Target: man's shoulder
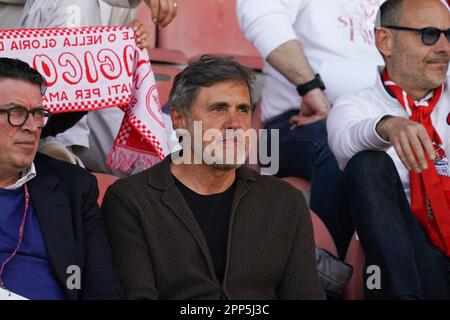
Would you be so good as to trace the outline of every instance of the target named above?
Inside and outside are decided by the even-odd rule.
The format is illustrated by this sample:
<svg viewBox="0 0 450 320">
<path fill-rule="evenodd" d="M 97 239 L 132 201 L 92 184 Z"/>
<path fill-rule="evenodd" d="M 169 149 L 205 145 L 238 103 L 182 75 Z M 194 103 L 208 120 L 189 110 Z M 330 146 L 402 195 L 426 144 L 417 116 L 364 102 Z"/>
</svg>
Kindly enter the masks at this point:
<svg viewBox="0 0 450 320">
<path fill-rule="evenodd" d="M 40 153 L 37 153 L 34 160 L 34 163 L 36 167 L 37 174 L 40 175 L 50 173 L 60 178 L 68 178 L 76 180 L 89 179 L 94 177 L 90 172 L 85 169 L 67 162 L 56 159 Z"/>
<path fill-rule="evenodd" d="M 145 170 L 126 177 L 120 178 L 110 185 L 109 189 L 113 191 L 129 198 L 135 198 L 139 192 L 136 191 L 140 190 L 148 185 L 149 173 L 156 168 L 152 167 Z"/>
<path fill-rule="evenodd" d="M 143 181 L 147 181 L 148 179 L 149 172 L 154 168 L 150 168 L 145 170 L 138 173 L 136 173 L 132 175 L 118 179 L 114 184 L 116 186 L 126 187 L 138 186 L 142 185 Z"/>
<path fill-rule="evenodd" d="M 337 105 L 345 103 L 359 103 L 362 101 L 367 102 L 365 103 L 370 103 L 372 98 L 376 96 L 377 96 L 377 88 L 374 86 L 370 87 L 367 87 L 356 92 L 342 95 L 343 96 L 338 97 L 334 105 Z"/>
<path fill-rule="evenodd" d="M 297 197 L 301 196 L 302 192 L 298 189 L 293 186 L 289 183 L 279 178 L 269 175 L 263 175 L 256 171 L 245 168 L 241 169 L 246 171 L 248 175 L 254 178 L 254 182 L 249 184 L 252 189 L 256 191 L 261 191 L 261 196 L 266 197 L 271 197 L 279 199 L 285 199 L 291 197 Z"/>
<path fill-rule="evenodd" d="M 309 210 L 303 193 L 298 189 L 289 183 L 273 176 L 265 175 L 261 175 L 257 172 L 248 169 L 254 177 L 253 181 L 248 180 L 249 192 L 246 199 L 247 203 L 245 207 L 251 208 L 259 213 L 259 217 L 268 221 L 274 221 L 286 227 L 289 226 L 294 227 L 297 225 L 298 219 L 302 219 L 308 216 Z"/>
<path fill-rule="evenodd" d="M 114 184 L 116 188 L 133 188 L 137 186 L 141 188 L 146 185 L 150 185 L 158 189 L 164 189 L 173 182 L 172 175 L 170 169 L 171 159 L 171 155 L 167 155 L 166 158 L 147 169 L 140 172 L 124 178 L 120 179 Z M 133 191 L 123 190 L 129 193 Z"/>
<path fill-rule="evenodd" d="M 373 86 L 361 90 L 357 92 L 340 96 L 333 105 L 329 118 L 335 118 L 338 114 L 338 118 L 341 119 L 342 114 L 349 115 L 355 115 L 367 117 L 373 116 L 379 113 L 383 113 L 386 108 L 390 108 L 391 103 L 384 93 L 377 87 Z"/>
</svg>

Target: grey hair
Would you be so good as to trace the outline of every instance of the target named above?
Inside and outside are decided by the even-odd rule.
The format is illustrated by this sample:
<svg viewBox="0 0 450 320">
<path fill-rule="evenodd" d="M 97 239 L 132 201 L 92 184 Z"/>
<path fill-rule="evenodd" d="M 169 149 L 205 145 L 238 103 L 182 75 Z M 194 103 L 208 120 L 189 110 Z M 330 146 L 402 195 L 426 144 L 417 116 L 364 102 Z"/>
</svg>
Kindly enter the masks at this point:
<svg viewBox="0 0 450 320">
<path fill-rule="evenodd" d="M 378 15 L 376 23 L 376 27 L 390 26 L 394 26 L 399 24 L 400 19 L 402 10 L 405 0 L 388 0 L 381 5 Z"/>
<path fill-rule="evenodd" d="M 201 87 L 208 87 L 222 81 L 231 80 L 241 84 L 246 84 L 249 90 L 250 98 L 252 95 L 252 85 L 255 79 L 254 71 L 240 64 L 232 57 L 222 57 L 209 55 L 205 55 L 188 66 L 176 76 L 169 97 L 169 103 L 171 107 L 176 109 L 185 115 L 190 114 L 193 101 L 196 99 L 198 92 Z"/>
</svg>

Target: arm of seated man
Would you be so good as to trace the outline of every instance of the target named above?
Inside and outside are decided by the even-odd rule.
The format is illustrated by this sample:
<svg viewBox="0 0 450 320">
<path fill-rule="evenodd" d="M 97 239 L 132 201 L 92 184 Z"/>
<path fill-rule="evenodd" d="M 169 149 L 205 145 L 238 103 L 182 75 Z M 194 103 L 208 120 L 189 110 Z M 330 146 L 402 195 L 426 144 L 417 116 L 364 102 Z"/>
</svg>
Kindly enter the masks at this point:
<svg viewBox="0 0 450 320">
<path fill-rule="evenodd" d="M 381 138 L 391 143 L 402 162 L 408 170 L 413 170 L 418 173 L 428 168 L 427 159 L 434 160 L 436 156 L 435 154 L 435 150 L 424 126 L 411 120 L 402 117 L 386 116 L 377 123 L 376 130 Z"/>
</svg>

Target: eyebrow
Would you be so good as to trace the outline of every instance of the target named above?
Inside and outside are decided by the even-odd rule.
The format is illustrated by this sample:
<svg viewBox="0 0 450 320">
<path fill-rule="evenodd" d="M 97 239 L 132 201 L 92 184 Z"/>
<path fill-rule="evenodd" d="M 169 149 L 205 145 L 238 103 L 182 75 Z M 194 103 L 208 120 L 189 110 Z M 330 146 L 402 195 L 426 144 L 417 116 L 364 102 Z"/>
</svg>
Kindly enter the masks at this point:
<svg viewBox="0 0 450 320">
<path fill-rule="evenodd" d="M 249 104 L 246 103 L 242 103 L 237 106 L 241 107 L 245 107 L 249 109 L 250 109 L 253 107 Z"/>
<path fill-rule="evenodd" d="M 28 110 L 28 108 L 25 108 L 27 107 L 23 105 L 18 103 L 12 102 L 1 106 L 0 107 L 2 109 L 7 109 L 4 107 L 20 107 L 24 108 Z M 32 110 L 40 109 L 44 109 L 44 110 L 46 109 L 42 106 L 44 105 L 40 105 L 36 107 L 31 109 Z"/>
<path fill-rule="evenodd" d="M 208 108 L 221 107 L 229 107 L 230 105 L 229 103 L 221 101 L 217 102 L 216 102 L 209 105 Z"/>
<path fill-rule="evenodd" d="M 216 102 L 209 105 L 208 108 L 221 107 L 230 107 L 230 104 L 228 102 L 224 102 L 220 101 L 218 102 Z M 251 108 L 251 105 L 246 103 L 241 103 L 236 106 L 241 107 Z"/>
</svg>

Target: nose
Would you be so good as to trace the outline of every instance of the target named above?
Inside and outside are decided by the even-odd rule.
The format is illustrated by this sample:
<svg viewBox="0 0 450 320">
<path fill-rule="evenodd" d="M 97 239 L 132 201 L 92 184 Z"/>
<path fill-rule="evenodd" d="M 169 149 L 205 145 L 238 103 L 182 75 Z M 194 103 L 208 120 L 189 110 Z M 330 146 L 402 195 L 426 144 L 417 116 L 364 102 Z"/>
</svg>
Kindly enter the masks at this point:
<svg viewBox="0 0 450 320">
<path fill-rule="evenodd" d="M 21 127 L 22 131 L 23 130 L 29 131 L 33 133 L 37 132 L 39 128 L 38 127 L 35 120 L 34 121 L 34 116 L 31 114 L 30 113 L 26 121 Z"/>
<path fill-rule="evenodd" d="M 242 127 L 241 124 L 239 117 L 239 113 L 238 112 L 234 110 L 230 110 L 228 113 L 226 122 L 225 123 L 225 128 L 228 129 L 239 129 Z"/>
</svg>

